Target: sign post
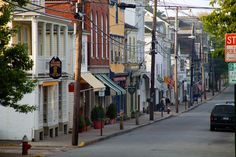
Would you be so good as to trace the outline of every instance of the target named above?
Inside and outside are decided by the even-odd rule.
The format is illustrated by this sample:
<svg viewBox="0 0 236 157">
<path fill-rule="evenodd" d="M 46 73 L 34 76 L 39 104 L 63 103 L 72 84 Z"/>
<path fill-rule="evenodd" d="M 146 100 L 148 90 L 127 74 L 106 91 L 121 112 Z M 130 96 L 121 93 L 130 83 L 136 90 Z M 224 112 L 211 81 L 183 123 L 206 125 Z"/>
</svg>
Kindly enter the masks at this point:
<svg viewBox="0 0 236 157">
<path fill-rule="evenodd" d="M 134 109 L 133 100 L 133 94 L 134 94 L 136 90 L 136 86 L 134 85 L 129 85 L 128 88 L 128 92 L 130 93 L 131 97 L 131 112 L 135 111 L 132 109 Z"/>
</svg>

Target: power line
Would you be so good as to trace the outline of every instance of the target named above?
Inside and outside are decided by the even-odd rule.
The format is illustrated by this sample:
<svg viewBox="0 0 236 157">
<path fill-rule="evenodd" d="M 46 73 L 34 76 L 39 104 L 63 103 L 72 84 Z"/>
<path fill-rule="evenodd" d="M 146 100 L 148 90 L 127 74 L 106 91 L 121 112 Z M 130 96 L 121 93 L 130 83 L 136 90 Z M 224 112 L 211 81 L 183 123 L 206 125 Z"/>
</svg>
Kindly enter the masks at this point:
<svg viewBox="0 0 236 157">
<path fill-rule="evenodd" d="M 39 11 L 30 9 L 26 7 L 24 7 L 14 3 L 7 0 L 3 0 L 3 1 L 8 3 L 14 6 L 24 9 L 28 11 L 37 13 L 43 15 L 50 17 L 56 18 L 60 18 L 60 17 L 53 15 L 49 14 Z M 68 18 L 64 18 L 62 19 L 67 20 L 71 21 L 72 20 Z"/>
<path fill-rule="evenodd" d="M 34 12 L 44 15 L 58 18 L 60 17 L 56 16 L 42 12 L 36 10 L 36 9 L 32 10 L 34 9 L 31 9 L 24 7 L 18 5 L 10 2 L 6 0 L 5 1 L 15 6 L 25 9 L 25 10 Z M 95 24 L 94 23 L 92 20 L 91 21 L 87 15 L 87 19 L 88 18 L 90 22 L 92 22 L 94 26 L 95 26 L 99 29 L 100 29 L 99 31 L 103 33 L 103 34 L 107 36 L 112 40 L 118 43 L 119 45 L 115 44 L 113 44 L 119 48 L 123 49 L 125 49 L 119 46 L 123 44 L 124 43 L 121 43 L 118 41 L 114 39 L 103 31 Z M 63 13 L 70 13 L 74 14 L 74 12 L 66 11 L 62 11 L 57 9 L 53 9 L 51 8 L 45 7 L 35 4 L 28 2 L 29 3 L 35 6 L 37 6 L 41 8 L 40 9 L 45 8 L 43 9 L 50 10 Z M 72 19 L 66 18 L 62 17 L 67 20 L 71 20 Z M 78 21 L 77 19 L 73 19 L 74 21 Z M 132 46 L 130 47 L 136 47 L 134 46 L 130 45 Z M 99 32 L 95 30 L 97 33 Z M 38 8 L 36 8 L 38 9 L 40 8 Z M 98 42 L 97 44 L 99 44 Z M 142 44 L 141 46 L 143 46 Z"/>
</svg>

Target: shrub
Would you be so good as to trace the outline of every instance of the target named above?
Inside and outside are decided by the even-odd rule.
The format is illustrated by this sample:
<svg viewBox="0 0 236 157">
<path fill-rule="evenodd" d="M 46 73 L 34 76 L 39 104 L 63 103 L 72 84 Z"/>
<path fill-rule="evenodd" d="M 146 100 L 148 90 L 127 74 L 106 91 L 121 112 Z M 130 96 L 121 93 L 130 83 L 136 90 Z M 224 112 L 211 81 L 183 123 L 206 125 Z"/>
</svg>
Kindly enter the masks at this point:
<svg viewBox="0 0 236 157">
<path fill-rule="evenodd" d="M 104 111 L 102 107 L 100 106 L 96 106 L 92 109 L 91 114 L 91 120 L 94 121 L 100 120 L 103 119 L 105 114 L 104 115 Z"/>
<path fill-rule="evenodd" d="M 83 115 L 79 115 L 79 129 L 83 129 L 86 125 L 84 116 Z"/>
<path fill-rule="evenodd" d="M 113 104 L 110 104 L 106 113 L 107 117 L 111 119 L 115 119 L 117 116 L 117 109 L 116 105 L 112 103 Z"/>
<path fill-rule="evenodd" d="M 90 126 L 92 123 L 89 118 L 90 117 L 86 117 L 85 120 L 85 122 L 86 126 Z"/>
</svg>

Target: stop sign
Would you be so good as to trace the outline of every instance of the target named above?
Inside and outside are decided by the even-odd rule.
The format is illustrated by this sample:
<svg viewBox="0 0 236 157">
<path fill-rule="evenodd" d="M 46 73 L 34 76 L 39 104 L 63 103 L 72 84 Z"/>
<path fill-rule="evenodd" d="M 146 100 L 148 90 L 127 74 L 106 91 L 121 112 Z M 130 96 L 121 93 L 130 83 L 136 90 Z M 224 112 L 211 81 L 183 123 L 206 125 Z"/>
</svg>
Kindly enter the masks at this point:
<svg viewBox="0 0 236 157">
<path fill-rule="evenodd" d="M 225 37 L 225 62 L 236 62 L 236 33 L 231 33 L 233 34 L 226 34 Z"/>
</svg>

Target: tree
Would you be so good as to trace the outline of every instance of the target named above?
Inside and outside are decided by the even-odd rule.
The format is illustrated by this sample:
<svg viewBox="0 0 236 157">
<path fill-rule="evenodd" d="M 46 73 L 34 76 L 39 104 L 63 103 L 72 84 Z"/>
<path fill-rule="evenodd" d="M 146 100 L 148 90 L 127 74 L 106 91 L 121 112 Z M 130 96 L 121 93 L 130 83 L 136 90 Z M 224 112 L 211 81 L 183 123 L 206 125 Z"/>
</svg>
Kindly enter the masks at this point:
<svg viewBox="0 0 236 157">
<path fill-rule="evenodd" d="M 214 66 L 214 71 L 215 75 L 214 73 L 215 78 L 215 82 L 219 82 L 219 85 L 222 83 L 221 82 L 221 78 L 222 76 L 226 76 L 228 73 L 228 69 L 227 71 L 228 67 L 228 65 L 225 61 L 224 63 L 224 59 L 220 57 L 216 58 L 214 58 L 214 64 L 213 62 Z M 219 87 L 219 89 L 218 89 L 218 87 L 217 86 L 213 87 L 217 89 L 216 90 L 220 90 L 220 85 Z M 216 85 L 217 85 L 217 83 L 213 83 Z"/>
<path fill-rule="evenodd" d="M 213 54 L 214 57 L 224 56 L 224 42 L 225 34 L 228 33 L 236 33 L 236 1 L 234 0 L 211 0 L 210 4 L 214 7 L 215 6 L 219 6 L 219 8 L 214 9 L 214 10 L 211 14 L 204 16 L 200 17 L 203 23 L 204 30 L 209 33 L 214 47 L 215 48 L 215 52 Z"/>
<path fill-rule="evenodd" d="M 12 15 L 14 8 L 15 4 L 22 6 L 28 2 L 25 0 L 11 0 L 12 4 L 4 3 L 0 5 L 0 105 L 7 107 L 11 107 L 15 109 L 15 111 L 25 113 L 34 111 L 37 107 L 24 104 L 19 104 L 19 101 L 23 98 L 24 94 L 32 92 L 35 86 L 35 81 L 31 80 L 27 75 L 26 71 L 31 70 L 33 65 L 33 61 L 29 58 L 27 46 L 23 44 L 18 44 L 9 46 L 9 42 L 11 38 L 17 30 L 16 29 L 12 29 L 8 27 L 8 23 L 12 20 Z"/>
</svg>

